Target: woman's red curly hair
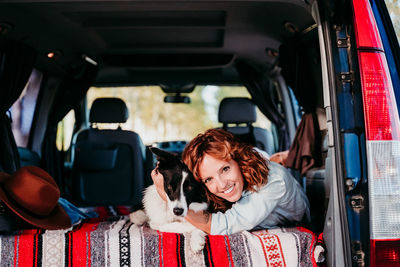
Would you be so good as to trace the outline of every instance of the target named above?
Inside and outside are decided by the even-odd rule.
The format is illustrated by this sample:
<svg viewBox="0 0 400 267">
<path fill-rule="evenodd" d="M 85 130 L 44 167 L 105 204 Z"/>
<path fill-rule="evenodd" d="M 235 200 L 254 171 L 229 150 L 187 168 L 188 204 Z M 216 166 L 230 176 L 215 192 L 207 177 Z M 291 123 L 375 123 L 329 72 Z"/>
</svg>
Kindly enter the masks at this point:
<svg viewBox="0 0 400 267">
<path fill-rule="evenodd" d="M 268 171 L 269 171 L 266 159 L 262 157 L 259 153 L 254 150 L 253 146 L 240 142 L 230 133 L 222 129 L 209 129 L 202 134 L 198 134 L 185 148 L 182 155 L 182 159 L 184 162 L 193 173 L 195 180 L 202 181 L 199 171 L 199 167 L 203 160 L 205 153 L 215 158 L 226 161 L 235 160 L 238 164 L 244 179 L 244 186 L 243 191 L 257 191 L 259 187 L 267 183 L 268 179 Z M 221 198 L 216 196 L 207 190 L 207 197 L 213 202 L 212 212 L 221 211 L 223 212 L 230 208 L 233 203 L 231 203 Z"/>
</svg>

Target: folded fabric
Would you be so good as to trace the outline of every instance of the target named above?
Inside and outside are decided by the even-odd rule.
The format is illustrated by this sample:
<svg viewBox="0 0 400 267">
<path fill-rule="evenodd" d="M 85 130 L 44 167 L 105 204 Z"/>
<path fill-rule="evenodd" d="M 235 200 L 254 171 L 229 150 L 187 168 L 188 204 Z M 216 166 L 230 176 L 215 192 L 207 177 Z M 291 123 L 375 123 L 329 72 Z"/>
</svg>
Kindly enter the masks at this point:
<svg viewBox="0 0 400 267">
<path fill-rule="evenodd" d="M 63 198 L 60 197 L 58 201 L 58 202 L 64 209 L 68 215 L 70 219 L 72 224 L 74 225 L 78 223 L 83 219 L 95 218 L 99 215 L 95 212 L 84 212 L 74 205 L 67 200 Z"/>
</svg>

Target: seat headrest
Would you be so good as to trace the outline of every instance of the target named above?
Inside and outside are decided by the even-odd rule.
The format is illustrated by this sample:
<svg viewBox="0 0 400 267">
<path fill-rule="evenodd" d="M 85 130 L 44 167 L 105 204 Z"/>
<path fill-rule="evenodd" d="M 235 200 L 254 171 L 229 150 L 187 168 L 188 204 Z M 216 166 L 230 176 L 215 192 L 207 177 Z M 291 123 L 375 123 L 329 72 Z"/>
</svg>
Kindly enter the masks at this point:
<svg viewBox="0 0 400 267">
<path fill-rule="evenodd" d="M 249 98 L 239 97 L 233 98 L 224 98 L 221 102 L 219 107 L 218 118 L 219 122 L 224 123 L 251 123 L 255 122 L 257 118 L 256 113 L 256 108 L 253 102 Z"/>
<path fill-rule="evenodd" d="M 129 116 L 128 108 L 123 100 L 119 98 L 98 98 L 94 100 L 94 101 L 91 107 L 89 119 L 90 123 L 125 123 Z"/>
</svg>

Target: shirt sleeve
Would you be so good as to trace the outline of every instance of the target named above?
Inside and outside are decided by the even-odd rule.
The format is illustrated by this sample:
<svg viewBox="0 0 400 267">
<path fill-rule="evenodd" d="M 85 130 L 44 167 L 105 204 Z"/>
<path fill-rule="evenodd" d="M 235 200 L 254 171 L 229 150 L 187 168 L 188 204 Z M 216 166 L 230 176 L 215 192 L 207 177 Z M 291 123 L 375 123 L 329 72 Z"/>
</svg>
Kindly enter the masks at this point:
<svg viewBox="0 0 400 267">
<path fill-rule="evenodd" d="M 270 156 L 267 152 L 260 149 L 256 147 L 253 147 L 253 149 L 257 152 L 263 157 L 268 160 L 270 159 Z"/>
<path fill-rule="evenodd" d="M 236 233 L 245 230 L 250 230 L 256 227 L 270 215 L 286 192 L 285 182 L 281 179 L 276 179 L 269 182 L 257 192 L 246 192 L 239 201 L 232 205 L 232 207 L 224 213 L 220 212 L 212 214 L 211 229 L 210 234 L 215 235 L 227 235 Z"/>
</svg>

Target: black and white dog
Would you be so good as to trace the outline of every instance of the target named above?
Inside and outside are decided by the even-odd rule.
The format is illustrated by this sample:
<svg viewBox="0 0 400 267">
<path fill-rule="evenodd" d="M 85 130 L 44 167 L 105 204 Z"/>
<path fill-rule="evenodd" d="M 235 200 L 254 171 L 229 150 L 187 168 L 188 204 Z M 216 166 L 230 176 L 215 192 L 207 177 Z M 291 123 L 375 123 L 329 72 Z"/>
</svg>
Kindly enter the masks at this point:
<svg viewBox="0 0 400 267">
<path fill-rule="evenodd" d="M 157 170 L 164 176 L 164 188 L 167 198 L 167 202 L 164 201 L 157 192 L 155 185 L 151 185 L 145 190 L 143 202 L 144 206 L 144 210 L 139 210 L 130 214 L 130 220 L 137 225 L 141 225 L 148 221 L 151 228 L 164 232 L 185 233 L 190 233 L 190 245 L 192 251 L 197 252 L 203 249 L 205 242 L 206 233 L 198 229 L 184 219 L 187 214 L 189 208 L 195 211 L 206 210 L 208 206 L 204 185 L 194 179 L 193 175 L 182 161 L 175 154 L 153 147 L 149 149 L 156 155 L 158 162 Z"/>
</svg>

